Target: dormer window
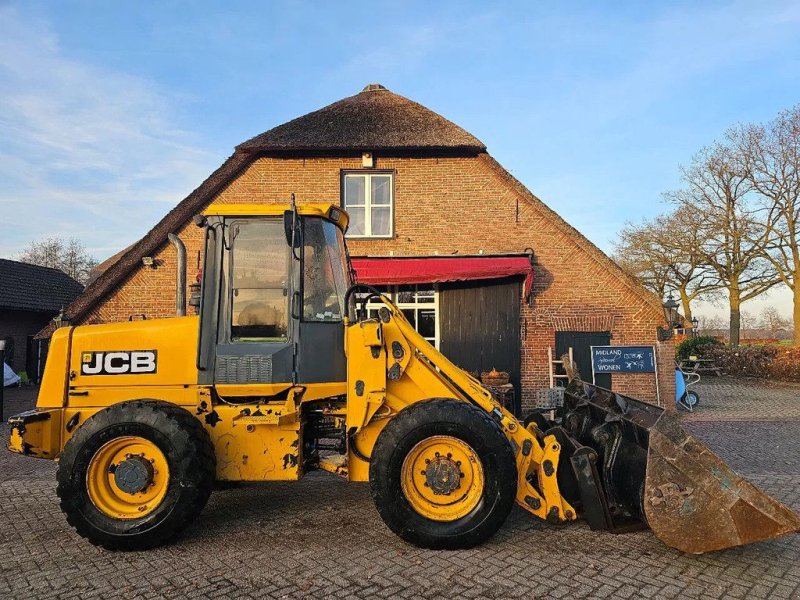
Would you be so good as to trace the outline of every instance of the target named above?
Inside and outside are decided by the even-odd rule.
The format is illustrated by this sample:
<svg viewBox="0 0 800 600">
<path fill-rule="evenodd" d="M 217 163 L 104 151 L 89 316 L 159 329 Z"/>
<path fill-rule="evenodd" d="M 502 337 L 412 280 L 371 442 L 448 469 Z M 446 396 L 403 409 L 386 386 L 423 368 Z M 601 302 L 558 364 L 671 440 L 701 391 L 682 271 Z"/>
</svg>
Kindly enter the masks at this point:
<svg viewBox="0 0 800 600">
<path fill-rule="evenodd" d="M 388 238 L 393 236 L 393 173 L 372 171 L 366 172 L 343 172 L 342 183 L 342 192 L 343 206 L 350 216 L 350 221 L 347 238 L 368 238 L 373 237 Z"/>
</svg>

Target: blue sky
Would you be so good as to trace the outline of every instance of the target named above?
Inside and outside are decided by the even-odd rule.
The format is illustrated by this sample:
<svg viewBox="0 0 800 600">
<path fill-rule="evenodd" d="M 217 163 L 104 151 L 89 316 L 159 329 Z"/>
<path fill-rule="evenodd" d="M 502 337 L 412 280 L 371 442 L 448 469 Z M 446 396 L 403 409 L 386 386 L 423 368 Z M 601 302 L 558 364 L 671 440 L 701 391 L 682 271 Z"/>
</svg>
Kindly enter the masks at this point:
<svg viewBox="0 0 800 600">
<path fill-rule="evenodd" d="M 31 240 L 53 234 L 78 237 L 99 260 L 135 241 L 230 154 L 237 143 L 290 119 L 357 92 L 368 82 L 378 82 L 443 114 L 485 141 L 491 153 L 528 187 L 605 251 L 624 221 L 644 219 L 665 209 L 660 194 L 678 185 L 678 167 L 737 121 L 763 121 L 800 101 L 800 4 L 793 2 L 516 2 L 402 2 L 384 6 L 377 2 L 4 2 L 0 2 L 0 256 L 12 256 Z"/>
</svg>

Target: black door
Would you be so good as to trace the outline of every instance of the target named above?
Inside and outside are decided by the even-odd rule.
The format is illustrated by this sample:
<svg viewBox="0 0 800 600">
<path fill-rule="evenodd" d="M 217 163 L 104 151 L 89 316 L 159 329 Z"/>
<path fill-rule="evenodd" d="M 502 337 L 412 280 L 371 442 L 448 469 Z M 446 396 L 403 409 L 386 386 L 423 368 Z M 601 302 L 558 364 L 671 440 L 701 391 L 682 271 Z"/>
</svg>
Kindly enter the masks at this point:
<svg viewBox="0 0 800 600">
<path fill-rule="evenodd" d="M 577 365 L 582 380 L 592 383 L 591 351 L 590 346 L 605 346 L 610 345 L 611 335 L 608 331 L 604 332 L 556 331 L 556 350 L 554 358 L 558 359 L 572 347 L 573 353 L 573 360 Z M 595 385 L 609 389 L 611 388 L 611 375 L 607 373 L 595 374 Z"/>
<path fill-rule="evenodd" d="M 493 368 L 508 372 L 515 391 L 514 413 L 518 415 L 521 394 L 520 307 L 520 281 L 506 279 L 493 281 L 467 282 L 440 287 L 440 351 L 459 367 L 469 371 L 489 371 Z"/>
</svg>

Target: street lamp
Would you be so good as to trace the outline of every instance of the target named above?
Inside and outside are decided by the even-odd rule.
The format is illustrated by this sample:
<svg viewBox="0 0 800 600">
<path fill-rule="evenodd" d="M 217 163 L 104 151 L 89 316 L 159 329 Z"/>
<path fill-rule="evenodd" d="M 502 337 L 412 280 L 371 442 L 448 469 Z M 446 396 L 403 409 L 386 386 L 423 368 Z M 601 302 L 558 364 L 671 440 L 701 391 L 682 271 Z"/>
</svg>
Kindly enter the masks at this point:
<svg viewBox="0 0 800 600">
<path fill-rule="evenodd" d="M 0 382 L 0 422 L 4 422 L 4 394 L 5 372 L 5 352 L 6 340 L 0 340 L 0 369 L 2 372 Z"/>
<path fill-rule="evenodd" d="M 676 320 L 675 316 L 676 310 L 679 306 L 679 302 L 674 297 L 670 291 L 662 306 L 664 313 L 665 321 L 667 325 L 666 329 L 659 326 L 657 329 L 657 337 L 659 341 L 667 341 L 673 337 L 673 331 Z"/>
<path fill-rule="evenodd" d="M 691 320 L 692 326 L 693 337 L 697 337 L 698 335 L 699 321 L 696 316 L 693 316 Z"/>
</svg>

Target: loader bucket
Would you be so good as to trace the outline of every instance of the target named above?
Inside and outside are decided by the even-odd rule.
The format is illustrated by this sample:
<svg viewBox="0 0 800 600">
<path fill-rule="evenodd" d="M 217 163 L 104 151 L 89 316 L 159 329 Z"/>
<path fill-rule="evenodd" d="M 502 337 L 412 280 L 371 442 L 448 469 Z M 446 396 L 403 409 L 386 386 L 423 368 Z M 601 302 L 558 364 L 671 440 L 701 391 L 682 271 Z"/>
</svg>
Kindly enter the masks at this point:
<svg viewBox="0 0 800 600">
<path fill-rule="evenodd" d="M 665 412 L 650 431 L 643 504 L 647 523 L 657 537 L 668 545 L 688 553 L 702 553 L 774 538 L 800 530 L 800 516 L 738 475 L 704 445 L 683 431 L 676 416 Z"/>
<path fill-rule="evenodd" d="M 566 390 L 563 405 L 554 416 L 552 431 L 562 439 L 562 447 L 568 448 L 569 465 L 559 464 L 559 483 L 572 478 L 572 487 L 580 492 L 575 500 L 592 528 L 623 532 L 647 525 L 667 545 L 687 553 L 702 553 L 774 538 L 800 530 L 800 516 L 738 475 L 704 445 L 684 432 L 677 416 L 653 405 L 576 380 Z"/>
</svg>

